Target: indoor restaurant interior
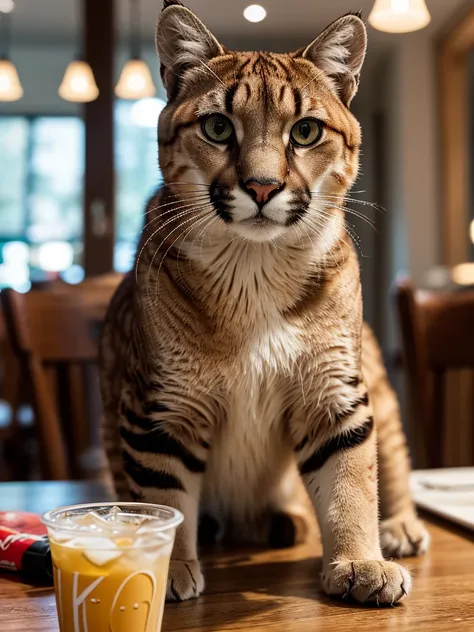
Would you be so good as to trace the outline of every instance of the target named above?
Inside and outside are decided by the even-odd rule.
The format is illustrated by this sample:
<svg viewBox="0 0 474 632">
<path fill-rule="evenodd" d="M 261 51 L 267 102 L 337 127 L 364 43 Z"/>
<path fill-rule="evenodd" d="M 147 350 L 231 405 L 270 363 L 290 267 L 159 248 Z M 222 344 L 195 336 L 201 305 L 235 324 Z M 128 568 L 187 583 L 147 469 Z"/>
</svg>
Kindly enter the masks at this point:
<svg viewBox="0 0 474 632">
<path fill-rule="evenodd" d="M 258 632 L 358 631 L 376 627 L 379 631 L 462 632 L 474 631 L 474 0 L 266 0 L 247 7 L 248 0 L 182 0 L 228 50 L 287 52 L 302 48 L 338 17 L 361 10 L 368 34 L 368 48 L 358 92 L 349 108 L 363 129 L 359 173 L 347 199 L 346 221 L 360 264 L 364 317 L 378 340 L 390 382 L 396 394 L 412 468 L 409 485 L 423 535 L 418 539 L 401 521 L 402 537 L 419 556 L 409 554 L 401 563 L 411 572 L 412 593 L 393 607 L 362 606 L 349 598 L 334 601 L 323 588 L 321 535 L 315 518 L 304 542 L 274 550 L 252 544 L 203 544 L 199 554 L 207 586 L 197 599 L 165 605 L 162 630 L 196 632 L 252 630 Z M 41 514 L 58 507 L 114 501 L 102 430 L 103 405 L 99 385 L 99 343 L 111 298 L 124 278 L 132 277 L 150 206 L 166 183 L 158 162 L 158 120 L 168 101 L 155 44 L 155 28 L 163 0 L 0 0 L 0 631 L 5 632 L 103 632 L 86 621 L 85 605 L 71 629 L 57 613 L 54 590 L 2 565 L 2 527 L 25 532 Z M 160 632 L 152 626 L 153 601 L 143 593 L 135 605 L 148 602 L 148 618 L 127 628 L 134 632 Z M 123 628 L 111 623 L 107 631 L 122 632 Z"/>
</svg>

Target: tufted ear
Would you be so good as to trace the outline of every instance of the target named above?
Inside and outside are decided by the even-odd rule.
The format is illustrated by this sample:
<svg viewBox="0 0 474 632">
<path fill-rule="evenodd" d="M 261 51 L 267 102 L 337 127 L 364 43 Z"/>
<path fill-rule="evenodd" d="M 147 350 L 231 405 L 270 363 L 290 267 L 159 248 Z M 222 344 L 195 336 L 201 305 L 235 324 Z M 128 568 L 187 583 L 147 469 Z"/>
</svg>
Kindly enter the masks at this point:
<svg viewBox="0 0 474 632">
<path fill-rule="evenodd" d="M 298 55 L 311 61 L 330 78 L 334 88 L 345 105 L 348 107 L 358 88 L 360 72 L 364 61 L 367 45 L 367 32 L 365 24 L 361 18 L 360 14 L 349 14 L 341 17 L 329 26 L 307 47 L 298 52 Z"/>
<path fill-rule="evenodd" d="M 179 78 L 183 71 L 194 66 L 198 66 L 217 56 L 224 54 L 224 50 L 217 40 L 192 11 L 187 8 L 178 0 L 164 0 L 164 6 L 156 27 L 156 47 L 161 63 L 161 76 L 170 98 L 174 97 Z"/>
</svg>

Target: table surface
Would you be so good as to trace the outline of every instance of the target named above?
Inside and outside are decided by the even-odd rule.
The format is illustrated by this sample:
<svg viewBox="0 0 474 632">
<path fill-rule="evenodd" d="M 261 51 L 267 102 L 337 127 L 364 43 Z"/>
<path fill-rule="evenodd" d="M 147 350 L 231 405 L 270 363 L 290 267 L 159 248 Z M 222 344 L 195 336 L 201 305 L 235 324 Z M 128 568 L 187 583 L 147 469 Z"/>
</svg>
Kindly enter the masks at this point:
<svg viewBox="0 0 474 632">
<path fill-rule="evenodd" d="M 205 595 L 198 600 L 168 605 L 165 610 L 164 631 L 211 632 L 251 630 L 255 632 L 356 632 L 371 629 L 378 631 L 455 632 L 474 631 L 474 554 L 473 535 L 430 517 L 428 525 L 432 538 L 432 549 L 425 557 L 407 560 L 406 564 L 413 574 L 414 588 L 410 597 L 399 606 L 380 609 L 331 600 L 322 594 L 319 581 L 321 547 L 317 540 L 294 549 L 276 552 L 260 551 L 223 551 L 205 555 L 203 562 L 207 583 Z M 4 574 L 0 576 L 0 632 L 58 632 L 53 589 L 27 586 Z M 57 506 L 88 501 L 104 501 L 107 494 L 98 483 L 18 483 L 0 484 L 0 510 L 24 510 L 38 512 Z"/>
</svg>

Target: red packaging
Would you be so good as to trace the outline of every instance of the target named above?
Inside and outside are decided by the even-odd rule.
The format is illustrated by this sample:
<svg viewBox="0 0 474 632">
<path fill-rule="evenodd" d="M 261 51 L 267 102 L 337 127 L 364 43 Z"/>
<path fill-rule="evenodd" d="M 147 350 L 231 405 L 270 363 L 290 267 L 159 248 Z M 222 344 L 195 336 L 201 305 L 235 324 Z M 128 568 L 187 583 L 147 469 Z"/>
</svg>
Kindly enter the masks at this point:
<svg viewBox="0 0 474 632">
<path fill-rule="evenodd" d="M 4 512 L 0 517 L 0 569 L 21 572 L 29 581 L 52 582 L 52 563 L 48 538 L 44 533 L 44 528 L 41 524 L 37 515 L 18 512 Z M 28 527 L 37 533 L 27 533 L 11 528 L 12 524 Z M 6 524 L 10 526 L 2 526 Z"/>
<path fill-rule="evenodd" d="M 9 528 L 0 526 L 0 568 L 16 571 L 24 570 L 22 561 L 25 552 L 36 542 L 44 539 L 44 536 L 40 536 L 31 534 L 24 534 Z"/>
<path fill-rule="evenodd" d="M 15 511 L 4 511 L 0 513 L 0 527 L 4 526 L 17 531 L 39 535 L 47 535 L 47 528 L 41 523 L 39 515 L 34 513 Z"/>
</svg>

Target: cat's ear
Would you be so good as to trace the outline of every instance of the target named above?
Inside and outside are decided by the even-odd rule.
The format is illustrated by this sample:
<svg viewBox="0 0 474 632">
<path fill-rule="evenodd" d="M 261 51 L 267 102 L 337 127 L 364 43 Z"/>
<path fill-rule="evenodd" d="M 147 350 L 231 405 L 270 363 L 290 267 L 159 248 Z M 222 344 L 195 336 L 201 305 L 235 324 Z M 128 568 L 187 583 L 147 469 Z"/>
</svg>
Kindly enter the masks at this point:
<svg viewBox="0 0 474 632">
<path fill-rule="evenodd" d="M 198 66 L 217 56 L 224 54 L 224 50 L 217 40 L 192 11 L 187 8 L 178 0 L 164 0 L 164 6 L 156 27 L 156 47 L 161 63 L 161 76 L 170 98 L 174 95 L 179 78 L 183 71 L 194 66 Z"/>
<path fill-rule="evenodd" d="M 334 87 L 344 104 L 348 107 L 358 88 L 360 73 L 365 57 L 367 46 L 367 29 L 359 14 L 344 15 L 329 26 L 307 47 L 298 51 L 298 55 L 311 61 L 329 77 Z"/>
</svg>

